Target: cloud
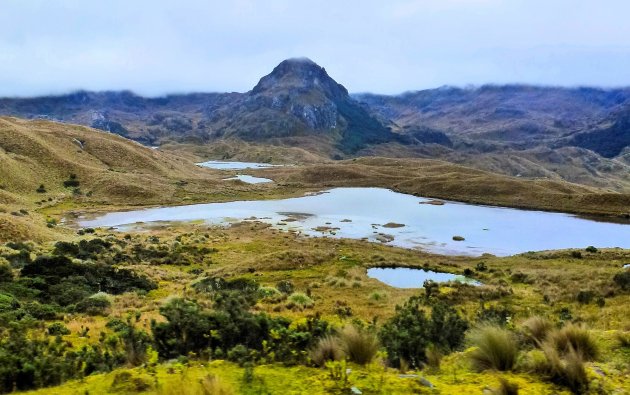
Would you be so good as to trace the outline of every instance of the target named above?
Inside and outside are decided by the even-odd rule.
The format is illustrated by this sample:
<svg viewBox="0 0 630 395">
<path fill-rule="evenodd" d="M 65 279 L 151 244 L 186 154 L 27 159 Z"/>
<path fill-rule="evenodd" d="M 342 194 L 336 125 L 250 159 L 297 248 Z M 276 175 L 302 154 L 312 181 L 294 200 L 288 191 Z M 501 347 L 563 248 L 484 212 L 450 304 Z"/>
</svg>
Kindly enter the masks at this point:
<svg viewBox="0 0 630 395">
<path fill-rule="evenodd" d="M 325 67 L 333 77 L 353 91 L 395 92 L 433 87 L 445 84 L 461 85 L 491 82 L 517 82 L 562 85 L 629 85 L 630 24 L 625 21 L 630 12 L 630 2 L 619 0 L 555 0 L 394 0 L 386 2 L 374 0 L 323 1 L 269 0 L 264 2 L 251 0 L 223 1 L 180 0 L 176 1 L 118 0 L 87 2 L 76 0 L 4 0 L 0 17 L 0 95 L 30 95 L 66 92 L 73 89 L 130 89 L 149 95 L 190 91 L 246 91 L 283 59 L 296 56 L 308 56 Z"/>
</svg>

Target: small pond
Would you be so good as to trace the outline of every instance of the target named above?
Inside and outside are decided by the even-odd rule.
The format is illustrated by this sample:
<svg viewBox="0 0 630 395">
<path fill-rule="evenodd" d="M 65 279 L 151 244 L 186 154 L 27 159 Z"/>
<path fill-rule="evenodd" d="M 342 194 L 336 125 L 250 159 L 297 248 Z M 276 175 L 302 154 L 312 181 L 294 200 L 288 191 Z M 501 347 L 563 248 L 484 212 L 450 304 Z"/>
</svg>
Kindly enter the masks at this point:
<svg viewBox="0 0 630 395">
<path fill-rule="evenodd" d="M 376 279 L 390 286 L 398 288 L 422 288 L 424 281 L 431 280 L 439 283 L 452 281 L 468 283 L 474 285 L 480 285 L 480 283 L 465 276 L 428 270 L 412 268 L 369 268 L 367 272 L 368 277 Z"/>
<path fill-rule="evenodd" d="M 250 176 L 251 175 L 240 175 L 240 174 L 233 177 L 223 179 L 224 181 L 235 180 L 239 180 L 246 183 L 250 184 L 254 184 L 267 183 L 273 182 L 273 180 L 266 178 Z"/>
<path fill-rule="evenodd" d="M 417 248 L 441 254 L 478 256 L 485 253 L 503 256 L 532 251 L 571 248 L 584 248 L 592 245 L 599 248 L 612 247 L 630 248 L 630 225 L 589 220 L 566 214 L 493 207 L 450 202 L 432 204 L 431 200 L 380 188 L 337 188 L 316 194 L 309 194 L 301 197 L 275 200 L 241 201 L 155 208 L 123 212 L 113 212 L 93 218 L 78 218 L 81 227 L 116 227 L 126 230 L 133 229 L 139 223 L 161 222 L 202 220 L 210 224 L 228 224 L 244 220 L 265 222 L 279 229 L 311 236 L 361 239 L 408 248 Z"/>
<path fill-rule="evenodd" d="M 213 160 L 196 164 L 199 166 L 213 169 L 226 170 L 232 170 L 255 169 L 261 169 L 282 166 L 280 165 L 274 165 L 266 163 L 247 162 L 229 161 L 217 161 Z"/>
</svg>

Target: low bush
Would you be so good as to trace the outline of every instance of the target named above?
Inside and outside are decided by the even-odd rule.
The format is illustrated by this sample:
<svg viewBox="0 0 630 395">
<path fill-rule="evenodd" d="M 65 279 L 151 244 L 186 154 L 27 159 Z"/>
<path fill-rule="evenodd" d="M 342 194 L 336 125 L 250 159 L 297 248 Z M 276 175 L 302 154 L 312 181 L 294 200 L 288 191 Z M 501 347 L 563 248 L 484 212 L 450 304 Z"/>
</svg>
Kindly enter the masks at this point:
<svg viewBox="0 0 630 395">
<path fill-rule="evenodd" d="M 288 302 L 289 306 L 296 306 L 300 308 L 309 308 L 313 307 L 314 303 L 312 299 L 308 295 L 298 292 L 296 292 L 291 294 L 288 298 Z"/>
<path fill-rule="evenodd" d="M 474 369 L 478 371 L 488 370 L 507 371 L 512 370 L 516 362 L 518 351 L 518 346 L 513 334 L 508 330 L 495 325 L 484 324 L 471 330 L 468 336 L 468 340 L 471 346 L 476 347 L 469 355 L 471 361 Z"/>
<path fill-rule="evenodd" d="M 49 335 L 54 336 L 60 336 L 67 335 L 71 333 L 69 329 L 62 323 L 58 322 L 56 322 L 48 326 L 47 331 Z"/>
<path fill-rule="evenodd" d="M 77 312 L 84 313 L 90 315 L 106 315 L 107 311 L 111 305 L 111 303 L 106 296 L 98 294 L 84 299 L 75 305 L 75 309 Z"/>
<path fill-rule="evenodd" d="M 625 270 L 619 273 L 615 274 L 614 278 L 613 276 L 613 281 L 623 290 L 630 290 L 630 269 L 625 269 Z"/>
<path fill-rule="evenodd" d="M 431 344 L 444 351 L 454 350 L 462 345 L 468 324 L 453 308 L 442 303 L 437 303 L 432 306 L 430 318 L 426 316 L 423 305 L 424 297 L 411 297 L 403 306 L 396 306 L 396 314 L 383 325 L 379 333 L 381 344 L 386 348 L 389 364 L 396 367 L 400 367 L 401 361 L 406 361 L 412 368 L 420 368 L 427 360 L 426 349 Z"/>
</svg>

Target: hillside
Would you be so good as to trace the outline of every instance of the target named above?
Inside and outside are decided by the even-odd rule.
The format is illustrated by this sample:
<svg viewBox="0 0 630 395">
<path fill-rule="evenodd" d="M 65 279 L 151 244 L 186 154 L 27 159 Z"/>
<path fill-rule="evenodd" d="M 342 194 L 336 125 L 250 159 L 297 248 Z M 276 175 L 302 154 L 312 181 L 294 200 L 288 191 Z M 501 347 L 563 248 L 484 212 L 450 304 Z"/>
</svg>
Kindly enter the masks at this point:
<svg viewBox="0 0 630 395">
<path fill-rule="evenodd" d="M 0 98 L 0 114 L 85 125 L 118 134 L 150 146 L 162 146 L 189 157 L 246 159 L 254 157 L 284 163 L 310 163 L 314 161 L 369 156 L 439 159 L 515 177 L 569 181 L 625 193 L 630 190 L 629 123 L 630 89 L 568 88 L 514 85 L 461 88 L 447 87 L 411 92 L 393 96 L 368 94 L 351 95 L 322 68 L 307 58 L 284 60 L 247 93 L 197 93 L 151 98 L 142 97 L 129 92 L 77 92 L 68 95 L 31 98 Z"/>
<path fill-rule="evenodd" d="M 244 195 L 254 188 L 242 184 L 221 182 L 221 173 L 197 167 L 191 161 L 174 155 L 145 147 L 138 143 L 113 134 L 84 127 L 41 120 L 29 121 L 5 117 L 0 119 L 0 241 L 10 238 L 39 240 L 52 238 L 53 227 L 46 226 L 48 220 L 60 218 L 56 215 L 48 215 L 82 207 L 126 207 L 136 205 L 171 204 L 193 201 L 224 200 L 235 194 Z"/>
</svg>

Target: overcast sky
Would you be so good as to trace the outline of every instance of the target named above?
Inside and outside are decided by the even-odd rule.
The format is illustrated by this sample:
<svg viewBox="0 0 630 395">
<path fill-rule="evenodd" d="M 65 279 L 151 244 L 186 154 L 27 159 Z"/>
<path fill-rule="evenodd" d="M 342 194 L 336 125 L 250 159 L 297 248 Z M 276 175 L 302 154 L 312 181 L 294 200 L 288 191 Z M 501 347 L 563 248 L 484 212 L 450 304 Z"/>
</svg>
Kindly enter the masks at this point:
<svg viewBox="0 0 630 395">
<path fill-rule="evenodd" d="M 141 94 L 154 96 L 167 93 L 197 91 L 247 91 L 284 58 L 306 56 L 325 67 L 330 75 L 353 92 L 395 93 L 441 86 L 492 83 L 523 83 L 572 86 L 579 85 L 630 86 L 630 1 L 626 0 L 328 0 L 232 0 L 228 1 L 160 0 L 0 0 L 0 96 L 63 93 L 78 89 L 103 90 L 129 89 Z"/>
</svg>

